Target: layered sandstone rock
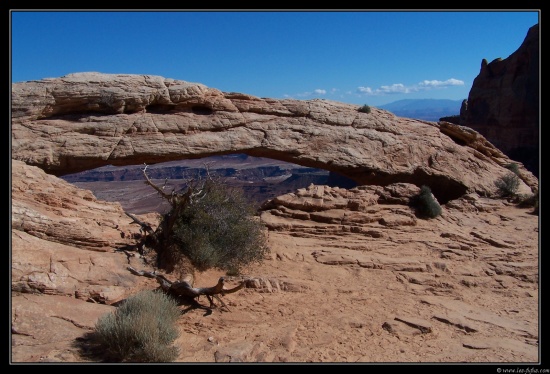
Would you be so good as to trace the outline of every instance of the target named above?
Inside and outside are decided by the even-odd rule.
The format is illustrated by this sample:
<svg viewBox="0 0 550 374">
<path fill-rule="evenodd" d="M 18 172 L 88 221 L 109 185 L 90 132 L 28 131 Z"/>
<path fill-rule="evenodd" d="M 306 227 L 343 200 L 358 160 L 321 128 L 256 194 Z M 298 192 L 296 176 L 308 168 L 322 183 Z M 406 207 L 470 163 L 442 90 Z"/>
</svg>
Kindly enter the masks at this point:
<svg viewBox="0 0 550 374">
<path fill-rule="evenodd" d="M 345 176 L 363 185 L 388 185 L 394 183 L 409 183 L 429 186 L 440 201 L 445 202 L 471 192 L 487 195 L 495 194 L 495 180 L 509 172 L 503 166 L 512 161 L 478 133 L 457 125 L 427 122 L 397 117 L 386 111 L 372 108 L 371 113 L 360 113 L 356 105 L 320 100 L 307 101 L 262 99 L 245 94 L 227 93 L 198 84 L 146 75 L 111 75 L 95 73 L 79 73 L 62 77 L 12 84 L 12 158 L 37 166 L 54 175 L 63 175 L 106 165 L 146 164 L 221 154 L 238 153 L 271 158 L 326 170 Z M 538 186 L 538 181 L 526 172 L 522 172 L 522 189 L 527 191 Z"/>
<path fill-rule="evenodd" d="M 89 191 L 80 189 L 56 177 L 47 174 L 41 169 L 27 165 L 20 161 L 12 160 L 11 219 L 12 243 L 12 290 L 20 292 L 36 292 L 76 297 L 86 300 L 90 298 L 109 303 L 118 300 L 124 293 L 124 289 L 134 285 L 134 277 L 126 271 L 125 265 L 139 258 L 135 245 L 142 236 L 140 228 L 122 209 L 120 204 L 100 201 Z M 154 214 L 142 216 L 145 221 L 149 221 L 154 228 L 159 218 Z M 124 250 L 130 250 L 132 255 L 128 257 Z"/>
<path fill-rule="evenodd" d="M 479 75 L 475 78 L 467 100 L 461 109 L 460 124 L 472 128 L 481 134 L 495 146 L 511 158 L 521 162 L 538 177 L 539 159 L 540 110 L 540 56 L 539 25 L 537 24 L 530 28 L 522 44 L 515 52 L 505 59 L 498 58 L 489 63 L 484 58 Z"/>
</svg>

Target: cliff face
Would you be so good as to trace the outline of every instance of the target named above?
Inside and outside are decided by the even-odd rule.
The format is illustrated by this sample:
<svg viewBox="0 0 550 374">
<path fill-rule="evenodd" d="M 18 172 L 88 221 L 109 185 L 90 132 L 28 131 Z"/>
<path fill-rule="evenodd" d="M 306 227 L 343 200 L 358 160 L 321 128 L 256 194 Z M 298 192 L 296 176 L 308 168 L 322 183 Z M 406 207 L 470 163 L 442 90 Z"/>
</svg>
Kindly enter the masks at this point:
<svg viewBox="0 0 550 374">
<path fill-rule="evenodd" d="M 505 59 L 497 59 L 489 63 L 484 59 L 481 66 L 481 71 L 474 81 L 467 102 L 464 102 L 461 111 L 460 124 L 472 128 L 481 134 L 490 142 L 512 159 L 523 163 L 527 169 L 537 176 L 539 168 L 539 134 L 540 130 L 539 101 L 540 84 L 539 63 L 540 58 L 539 25 L 537 24 L 530 28 L 524 41 L 517 51 Z"/>
</svg>

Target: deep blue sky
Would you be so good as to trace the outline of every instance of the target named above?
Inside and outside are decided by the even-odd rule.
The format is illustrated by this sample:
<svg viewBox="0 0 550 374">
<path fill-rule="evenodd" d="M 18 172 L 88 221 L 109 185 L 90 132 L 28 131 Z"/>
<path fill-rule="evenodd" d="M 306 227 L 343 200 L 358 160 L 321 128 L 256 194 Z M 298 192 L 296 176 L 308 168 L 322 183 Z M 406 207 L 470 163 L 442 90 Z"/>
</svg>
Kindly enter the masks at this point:
<svg viewBox="0 0 550 374">
<path fill-rule="evenodd" d="M 460 100 L 467 98 L 473 81 L 479 73 L 482 59 L 506 58 L 519 48 L 531 26 L 539 22 L 540 12 L 535 9 L 514 11 L 278 11 L 87 11 L 11 11 L 11 82 L 17 82 L 62 76 L 70 73 L 92 71 L 105 73 L 146 74 L 200 83 L 222 91 L 246 93 L 260 97 L 305 99 L 322 98 L 355 104 L 383 105 L 397 100 L 429 98 Z"/>
</svg>

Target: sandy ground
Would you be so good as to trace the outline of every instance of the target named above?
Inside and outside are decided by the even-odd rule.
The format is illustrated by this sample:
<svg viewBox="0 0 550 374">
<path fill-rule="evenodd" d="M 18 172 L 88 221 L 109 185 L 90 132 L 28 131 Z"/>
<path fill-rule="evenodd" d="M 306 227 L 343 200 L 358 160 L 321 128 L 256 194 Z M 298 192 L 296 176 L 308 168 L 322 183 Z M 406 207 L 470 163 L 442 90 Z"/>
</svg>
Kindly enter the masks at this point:
<svg viewBox="0 0 550 374">
<path fill-rule="evenodd" d="M 539 359 L 538 218 L 524 209 L 505 207 L 497 213 L 458 213 L 450 220 L 422 221 L 415 227 L 390 233 L 383 239 L 366 238 L 358 234 L 317 237 L 302 237 L 283 232 L 271 232 L 269 238 L 272 251 L 270 259 L 249 269 L 245 277 L 258 278 L 259 288 L 246 288 L 223 298 L 230 311 L 219 308 L 212 311 L 195 308 L 185 309 L 180 323 L 181 335 L 176 343 L 180 350 L 179 362 L 296 362 L 428 363 L 433 362 L 536 363 Z M 500 248 L 480 243 L 450 251 L 440 234 L 459 221 L 463 232 L 474 230 L 479 223 L 493 221 L 491 236 L 515 244 L 509 248 Z M 212 286 L 223 273 L 215 270 L 197 274 L 195 286 Z M 360 266 L 353 256 L 370 256 L 372 267 L 364 260 Z M 511 228 L 503 217 L 514 218 Z M 202 298 L 201 303 L 208 306 L 207 300 Z M 227 285 L 237 284 L 235 280 Z"/>
</svg>

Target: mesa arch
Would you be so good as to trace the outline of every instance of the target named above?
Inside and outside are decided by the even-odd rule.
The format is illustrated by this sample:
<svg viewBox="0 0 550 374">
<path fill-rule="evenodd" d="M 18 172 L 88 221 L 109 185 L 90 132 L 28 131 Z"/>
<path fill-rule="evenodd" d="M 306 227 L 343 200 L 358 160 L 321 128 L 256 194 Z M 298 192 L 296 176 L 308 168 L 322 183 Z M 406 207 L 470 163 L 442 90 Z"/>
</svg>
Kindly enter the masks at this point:
<svg viewBox="0 0 550 374">
<path fill-rule="evenodd" d="M 224 92 L 195 83 L 148 75 L 77 73 L 61 77 L 12 84 L 12 131 L 11 146 L 12 158 L 41 168 L 51 174 L 59 176 L 109 165 L 117 166 L 155 163 L 235 153 L 242 153 L 257 157 L 265 157 L 330 171 L 350 178 L 360 185 L 369 184 L 386 185 L 399 182 L 427 185 L 442 203 L 470 192 L 490 196 L 495 194 L 494 181 L 509 171 L 504 166 L 512 161 L 473 129 L 444 122 L 436 123 L 398 117 L 389 112 L 373 107 L 370 113 L 360 113 L 357 105 L 324 100 L 278 100 Z M 538 180 L 521 165 L 522 189 L 538 188 Z"/>
</svg>

